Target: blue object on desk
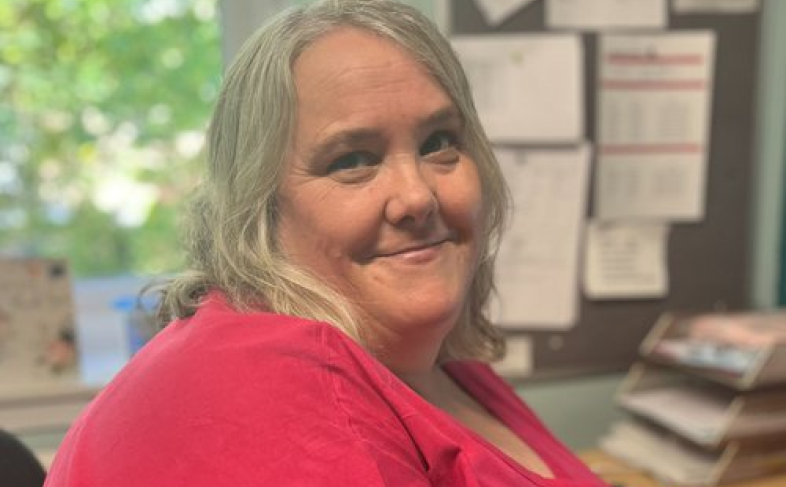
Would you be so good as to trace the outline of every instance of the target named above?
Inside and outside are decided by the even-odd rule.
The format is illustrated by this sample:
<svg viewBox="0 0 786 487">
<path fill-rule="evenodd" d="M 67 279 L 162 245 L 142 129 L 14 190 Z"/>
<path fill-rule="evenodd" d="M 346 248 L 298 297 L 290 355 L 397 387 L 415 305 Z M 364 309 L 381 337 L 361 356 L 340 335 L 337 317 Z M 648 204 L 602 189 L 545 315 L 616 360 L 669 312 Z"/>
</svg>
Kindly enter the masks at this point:
<svg viewBox="0 0 786 487">
<path fill-rule="evenodd" d="M 694 366 L 699 367 L 718 370 L 737 375 L 742 375 L 752 367 L 761 351 L 757 349 L 742 349 L 720 344 L 705 342 L 694 344 L 692 353 L 687 355 L 684 359 L 684 363 Z"/>
<path fill-rule="evenodd" d="M 112 308 L 124 315 L 124 324 L 129 346 L 129 354 L 133 355 L 147 343 L 156 332 L 155 313 L 158 306 L 158 300 L 152 296 L 137 296 L 125 295 L 117 298 L 112 302 Z"/>
</svg>

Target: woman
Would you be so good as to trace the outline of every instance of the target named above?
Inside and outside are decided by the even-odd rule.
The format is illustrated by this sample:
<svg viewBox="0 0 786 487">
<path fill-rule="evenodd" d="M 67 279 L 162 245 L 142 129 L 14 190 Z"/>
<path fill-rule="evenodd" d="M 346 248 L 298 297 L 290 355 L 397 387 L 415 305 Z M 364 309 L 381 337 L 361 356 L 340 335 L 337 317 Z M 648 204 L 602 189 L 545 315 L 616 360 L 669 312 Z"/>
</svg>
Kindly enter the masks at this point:
<svg viewBox="0 0 786 487">
<path fill-rule="evenodd" d="M 466 79 L 448 44 L 425 18 L 409 7 L 382 0 L 332 0 L 280 16 L 250 39 L 228 74 L 209 130 L 209 163 L 206 181 L 196 199 L 189 238 L 191 271 L 167 287 L 165 307 L 175 320 L 142 349 L 78 420 L 63 443 L 46 485 L 240 486 L 245 485 L 364 486 L 596 486 L 603 485 L 557 441 L 483 361 L 499 356 L 503 343 L 483 313 L 492 287 L 493 258 L 508 202 L 504 183 L 473 107 Z"/>
</svg>

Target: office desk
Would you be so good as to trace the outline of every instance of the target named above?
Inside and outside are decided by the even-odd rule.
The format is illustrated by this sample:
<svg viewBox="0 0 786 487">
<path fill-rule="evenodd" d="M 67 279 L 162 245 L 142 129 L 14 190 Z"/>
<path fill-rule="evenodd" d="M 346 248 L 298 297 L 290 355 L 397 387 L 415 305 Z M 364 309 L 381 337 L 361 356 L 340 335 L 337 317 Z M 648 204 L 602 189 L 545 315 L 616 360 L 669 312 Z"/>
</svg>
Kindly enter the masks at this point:
<svg viewBox="0 0 786 487">
<path fill-rule="evenodd" d="M 686 487 L 662 482 L 653 478 L 641 471 L 598 450 L 592 450 L 580 454 L 581 459 L 602 478 L 612 485 L 618 485 L 626 487 Z M 779 475 L 759 478 L 741 482 L 722 484 L 718 487 L 786 487 L 786 472 Z"/>
</svg>

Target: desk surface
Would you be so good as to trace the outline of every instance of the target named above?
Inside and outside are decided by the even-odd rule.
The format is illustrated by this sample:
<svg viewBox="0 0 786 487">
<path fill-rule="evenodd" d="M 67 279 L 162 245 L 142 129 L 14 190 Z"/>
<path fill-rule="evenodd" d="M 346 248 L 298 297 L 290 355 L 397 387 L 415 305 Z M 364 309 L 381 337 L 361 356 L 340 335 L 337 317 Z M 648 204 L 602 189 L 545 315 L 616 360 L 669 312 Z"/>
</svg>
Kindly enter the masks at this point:
<svg viewBox="0 0 786 487">
<path fill-rule="evenodd" d="M 608 483 L 628 487 L 686 487 L 662 482 L 653 478 L 645 473 L 598 450 L 592 450 L 579 455 L 589 467 Z M 780 475 L 720 485 L 720 487 L 786 487 L 786 473 Z"/>
</svg>

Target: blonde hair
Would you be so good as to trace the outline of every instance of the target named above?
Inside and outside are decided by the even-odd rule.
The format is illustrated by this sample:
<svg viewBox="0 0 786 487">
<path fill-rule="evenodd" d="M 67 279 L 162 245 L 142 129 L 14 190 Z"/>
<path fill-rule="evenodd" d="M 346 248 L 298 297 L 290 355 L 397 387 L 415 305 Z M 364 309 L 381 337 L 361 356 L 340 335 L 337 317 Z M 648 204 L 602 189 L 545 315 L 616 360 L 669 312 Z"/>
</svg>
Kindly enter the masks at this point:
<svg viewBox="0 0 786 487">
<path fill-rule="evenodd" d="M 189 270 L 167 284 L 162 305 L 162 320 L 193 315 L 204 295 L 211 289 L 220 289 L 240 312 L 264 310 L 327 322 L 341 329 L 364 345 L 363 328 L 358 322 L 347 299 L 304 269 L 291 264 L 278 248 L 276 235 L 277 219 L 277 193 L 289 142 L 295 129 L 296 93 L 292 67 L 299 55 L 318 38 L 339 27 L 354 26 L 391 40 L 412 54 L 436 78 L 464 118 L 466 148 L 478 167 L 484 203 L 484 242 L 480 242 L 480 259 L 461 318 L 444 342 L 440 356 L 442 360 L 463 358 L 494 359 L 503 354 L 504 342 L 484 312 L 492 290 L 494 260 L 509 205 L 508 190 L 474 108 L 468 81 L 449 43 L 426 17 L 411 7 L 389 0 L 324 0 L 306 7 L 286 11 L 261 28 L 246 42 L 226 75 L 208 132 L 207 176 L 192 199 L 184 237 L 190 260 Z"/>
</svg>

